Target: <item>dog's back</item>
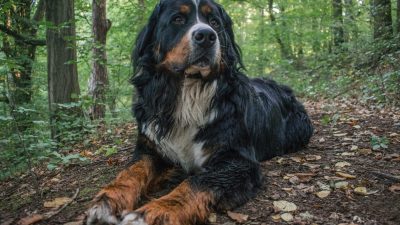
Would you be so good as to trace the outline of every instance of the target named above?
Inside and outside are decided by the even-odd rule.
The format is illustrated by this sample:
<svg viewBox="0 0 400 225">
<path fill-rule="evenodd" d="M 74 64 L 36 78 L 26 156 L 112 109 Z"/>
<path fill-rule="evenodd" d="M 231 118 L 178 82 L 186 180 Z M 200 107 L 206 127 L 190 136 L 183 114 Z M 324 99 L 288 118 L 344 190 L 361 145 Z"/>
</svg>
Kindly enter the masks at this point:
<svg viewBox="0 0 400 225">
<path fill-rule="evenodd" d="M 299 150 L 307 145 L 313 133 L 313 128 L 310 120 L 302 104 L 296 99 L 292 90 L 286 86 L 277 84 L 275 81 L 268 79 L 261 79 L 252 79 L 250 82 L 257 96 L 261 101 L 258 107 L 259 114 L 264 114 L 258 116 L 253 123 L 255 127 L 262 128 L 258 131 L 253 129 L 253 134 L 256 138 L 255 142 L 256 154 L 256 158 L 260 161 L 288 153 L 295 152 Z M 260 131 L 266 131 L 260 133 Z"/>
</svg>

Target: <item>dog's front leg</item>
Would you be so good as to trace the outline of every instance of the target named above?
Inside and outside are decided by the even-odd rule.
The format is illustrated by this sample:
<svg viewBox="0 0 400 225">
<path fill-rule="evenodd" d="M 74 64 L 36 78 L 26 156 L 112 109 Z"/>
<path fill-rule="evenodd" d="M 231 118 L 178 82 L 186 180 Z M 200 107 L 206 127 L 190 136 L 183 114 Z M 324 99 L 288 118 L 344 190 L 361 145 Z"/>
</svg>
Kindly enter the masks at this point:
<svg viewBox="0 0 400 225">
<path fill-rule="evenodd" d="M 117 224 L 119 222 L 118 218 L 124 210 L 130 211 L 134 209 L 144 191 L 152 180 L 155 175 L 154 162 L 152 158 L 148 156 L 143 156 L 143 157 L 127 169 L 123 170 L 112 183 L 103 188 L 96 196 L 93 201 L 93 206 L 88 210 L 87 217 L 87 224 L 89 225 L 98 223 Z"/>
<path fill-rule="evenodd" d="M 261 183 L 261 178 L 258 164 L 251 160 L 244 158 L 239 153 L 233 152 L 229 152 L 209 161 L 202 172 L 187 179 L 169 194 L 160 198 L 150 202 L 137 210 L 125 216 L 120 225 L 193 225 L 206 222 L 211 209 L 224 210 L 231 209 L 243 204 L 251 198 L 256 192 Z"/>
<path fill-rule="evenodd" d="M 139 135 L 136 149 L 134 154 L 136 159 L 136 162 L 128 168 L 119 173 L 115 180 L 100 191 L 93 200 L 93 204 L 87 212 L 86 222 L 88 225 L 97 224 L 117 224 L 121 221 L 119 219 L 124 211 L 131 211 L 137 208 L 140 199 L 142 195 L 156 189 L 166 180 L 168 180 L 171 173 L 172 167 L 166 164 L 156 155 L 154 155 L 155 147 L 146 137 Z"/>
</svg>

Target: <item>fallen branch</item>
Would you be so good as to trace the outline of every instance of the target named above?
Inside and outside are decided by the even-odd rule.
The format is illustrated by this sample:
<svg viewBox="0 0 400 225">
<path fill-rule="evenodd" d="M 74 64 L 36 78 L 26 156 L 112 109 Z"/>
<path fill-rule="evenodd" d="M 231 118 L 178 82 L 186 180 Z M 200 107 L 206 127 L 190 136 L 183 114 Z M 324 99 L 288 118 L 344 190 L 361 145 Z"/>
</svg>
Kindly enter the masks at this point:
<svg viewBox="0 0 400 225">
<path fill-rule="evenodd" d="M 19 225 L 29 225 L 37 223 L 41 221 L 47 220 L 58 214 L 76 199 L 79 193 L 79 188 L 78 188 L 73 196 L 70 201 L 66 203 L 61 207 L 59 209 L 42 214 L 33 214 L 27 217 L 23 218 L 16 223 Z"/>
<path fill-rule="evenodd" d="M 373 174 L 379 178 L 383 178 L 391 180 L 396 182 L 400 182 L 400 176 L 395 176 L 388 174 L 376 171 L 372 171 L 372 175 Z"/>
<path fill-rule="evenodd" d="M 69 202 L 65 203 L 62 207 L 55 211 L 51 211 L 47 213 L 44 214 L 44 216 L 43 220 L 45 220 L 49 219 L 54 216 L 61 212 L 64 209 L 76 199 L 79 193 L 80 189 L 78 187 L 74 195 Z"/>
</svg>

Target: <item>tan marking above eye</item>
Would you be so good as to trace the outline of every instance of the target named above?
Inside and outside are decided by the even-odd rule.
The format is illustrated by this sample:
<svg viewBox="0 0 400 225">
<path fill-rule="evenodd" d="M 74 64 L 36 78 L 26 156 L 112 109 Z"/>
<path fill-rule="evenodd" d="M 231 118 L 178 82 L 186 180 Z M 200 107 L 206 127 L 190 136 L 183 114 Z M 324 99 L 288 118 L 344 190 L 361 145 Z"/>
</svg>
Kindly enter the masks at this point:
<svg viewBox="0 0 400 225">
<path fill-rule="evenodd" d="M 189 14 L 190 12 L 190 6 L 188 5 L 181 5 L 180 8 L 180 12 L 183 14 Z"/>
<path fill-rule="evenodd" d="M 201 6 L 201 12 L 204 14 L 209 14 L 213 11 L 211 7 L 209 5 L 205 4 L 206 5 Z"/>
</svg>

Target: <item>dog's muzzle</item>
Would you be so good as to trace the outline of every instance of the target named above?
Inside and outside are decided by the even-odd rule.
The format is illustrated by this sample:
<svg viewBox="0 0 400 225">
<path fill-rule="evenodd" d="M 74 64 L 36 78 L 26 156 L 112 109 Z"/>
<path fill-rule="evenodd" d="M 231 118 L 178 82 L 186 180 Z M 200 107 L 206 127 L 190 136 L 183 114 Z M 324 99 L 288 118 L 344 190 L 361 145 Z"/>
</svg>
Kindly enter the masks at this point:
<svg viewBox="0 0 400 225">
<path fill-rule="evenodd" d="M 189 59 L 188 66 L 185 70 L 185 76 L 201 75 L 203 77 L 207 77 L 212 71 L 215 67 L 217 63 L 219 48 L 219 42 L 217 34 L 211 27 L 205 24 L 199 23 L 192 27 L 189 33 L 191 37 L 191 51 Z"/>
</svg>

